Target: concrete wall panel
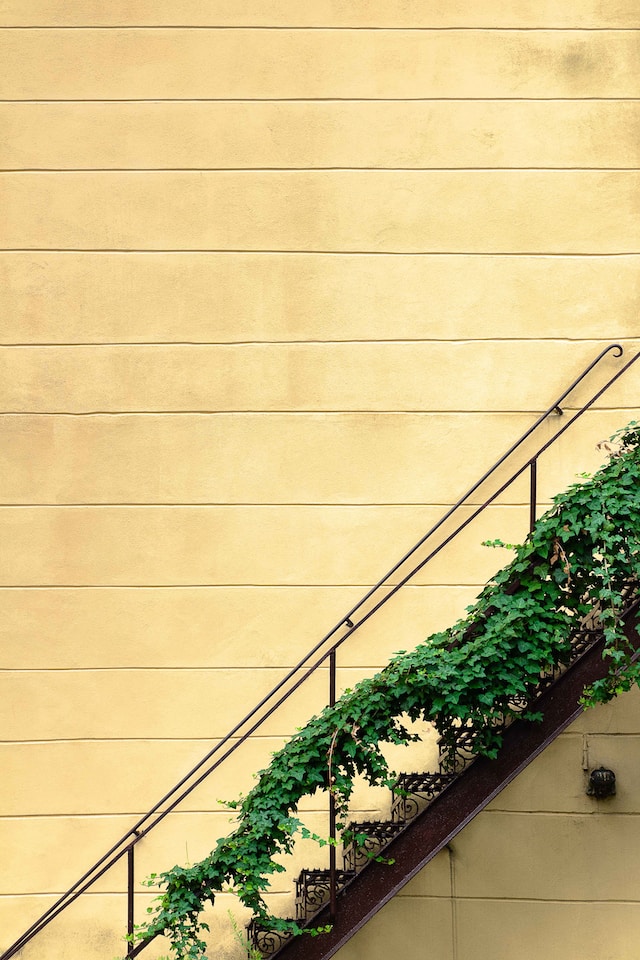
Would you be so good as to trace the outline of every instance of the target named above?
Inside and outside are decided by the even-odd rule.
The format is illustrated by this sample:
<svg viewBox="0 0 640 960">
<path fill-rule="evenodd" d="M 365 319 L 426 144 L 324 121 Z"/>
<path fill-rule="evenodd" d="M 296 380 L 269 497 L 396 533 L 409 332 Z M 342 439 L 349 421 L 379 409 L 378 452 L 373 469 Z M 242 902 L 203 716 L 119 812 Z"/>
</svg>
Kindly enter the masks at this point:
<svg viewBox="0 0 640 960">
<path fill-rule="evenodd" d="M 6 173 L 0 181 L 5 217 L 0 227 L 0 246 L 10 249 L 196 250 L 439 253 L 635 254 L 639 244 L 637 171 L 481 171 L 199 172 L 128 172 Z"/>
<path fill-rule="evenodd" d="M 586 815 L 557 816 L 539 814 L 489 813 L 477 819 L 465 830 L 463 843 L 456 855 L 456 894 L 462 898 L 494 898 L 520 900 L 612 901 L 629 899 L 630 890 L 637 888 L 640 839 L 640 819 L 636 816 L 615 816 L 615 798 L 606 809 L 611 811 L 602 816 Z M 493 863 L 500 868 L 484 873 L 477 868 L 480 863 Z M 597 871 L 593 867 L 595 850 L 601 851 Z M 624 870 L 619 870 L 622 859 L 625 864 Z"/>
<path fill-rule="evenodd" d="M 586 794 L 590 771 L 601 766 L 618 772 L 615 800 L 602 805 L 598 809 L 621 813 L 635 813 L 640 782 L 640 773 L 625 762 L 625 756 L 639 745 L 638 736 L 611 734 L 580 735 L 578 728 L 591 718 L 591 710 L 581 720 L 572 726 L 572 733 L 563 735 L 548 748 L 546 757 L 548 776 L 540 777 L 535 766 L 529 767 L 492 802 L 490 809 L 494 811 L 519 811 L 555 813 L 575 813 L 590 814 L 594 812 L 594 800 Z M 625 728 L 625 716 L 637 718 L 638 690 L 634 689 L 628 696 L 631 702 L 625 709 L 627 697 L 623 697 L 612 713 L 618 718 L 618 726 Z"/>
<path fill-rule="evenodd" d="M 511 960 L 515 956 L 526 956 L 527 960 L 562 960 L 569 956 L 579 955 L 582 960 L 599 960 L 611 953 L 612 933 L 615 929 L 615 958 L 634 958 L 638 936 L 637 903 L 625 902 L 596 902 L 496 901 L 478 900 L 460 902 L 457 907 L 458 919 L 458 955 L 465 960 Z"/>
<path fill-rule="evenodd" d="M 598 0 L 572 0 L 559 6 L 552 0 L 518 0 L 506 6 L 496 0 L 478 6 L 473 0 L 440 0 L 426 5 L 420 0 L 355 0 L 347 5 L 335 0 L 317 0 L 301 5 L 295 0 L 194 0 L 170 0 L 159 5 L 152 0 L 113 0 L 107 7 L 99 0 L 83 0 L 81 8 L 71 7 L 62 0 L 2 0 L 0 7 L 0 24 L 8 26 L 134 26 L 138 25 L 159 26 L 189 25 L 194 26 L 331 26 L 354 27 L 373 26 L 425 28 L 452 27 L 533 27 L 580 28 L 631 27 L 640 25 L 637 8 L 631 0 L 618 0 L 604 4 Z"/>
<path fill-rule="evenodd" d="M 244 668 L 293 666 L 353 607 L 361 593 L 351 587 L 243 587 L 225 588 L 114 588 L 4 589 L 1 598 L 3 612 L 0 633 L 5 669 L 72 669 L 145 667 Z M 340 665 L 369 666 L 384 663 L 398 648 L 409 648 L 462 616 L 478 590 L 472 587 L 408 587 L 399 593 L 340 648 Z"/>
<path fill-rule="evenodd" d="M 326 344 L 162 345 L 140 346 L 0 348 L 0 410 L 13 413 L 140 413 L 303 412 L 319 414 L 346 411 L 386 412 L 513 411 L 517 395 L 519 410 L 536 411 L 547 405 L 593 360 L 599 345 L 589 342 L 573 343 L 560 340 L 524 343 L 520 341 L 486 342 L 479 357 L 476 341 L 453 343 L 413 342 Z M 634 407 L 637 397 L 636 377 L 629 376 L 606 397 L 607 407 Z M 581 389 L 582 396 L 616 372 L 621 363 L 612 355 Z M 640 340 L 625 342 L 630 357 L 640 346 Z M 577 393 L 568 401 L 575 405 L 581 395 Z M 382 420 L 371 418 L 382 431 Z M 395 458 L 392 446 L 387 456 Z"/>
<path fill-rule="evenodd" d="M 399 559 L 441 515 L 432 507 L 266 507 L 202 507 L 6 508 L 0 512 L 4 548 L 0 566 L 0 584 L 7 586 L 148 586 L 217 584 L 294 585 L 316 584 L 369 586 L 379 580 L 380 554 Z M 488 508 L 472 527 L 461 534 L 460 549 L 466 560 L 437 557 L 429 567 L 429 574 L 419 575 L 416 582 L 482 584 L 509 558 L 509 551 L 482 547 L 481 540 L 500 538 L 512 543 L 526 533 L 528 517 L 520 508 L 504 506 Z"/>
<path fill-rule="evenodd" d="M 204 735 L 213 740 L 221 738 L 248 713 L 247 707 L 260 701 L 281 679 L 282 670 L 183 670 L 178 677 L 172 670 L 59 671 L 53 679 L 47 671 L 17 671 L 1 677 L 3 728 L 8 739 L 20 741 L 91 739 L 162 738 L 192 739 Z M 293 694 L 275 717 L 265 723 L 264 736 L 286 736 L 324 707 L 328 688 L 327 670 L 318 670 L 316 676 L 306 683 L 304 691 Z M 341 671 L 339 687 L 352 686 L 360 679 L 360 672 Z M 134 722 L 129 713 L 132 703 L 136 704 L 137 718 Z"/>
<path fill-rule="evenodd" d="M 640 275 L 638 256 L 530 256 L 406 255 L 220 254 L 156 253 L 136 254 L 24 252 L 0 254 L 0 303 L 4 317 L 0 335 L 3 343 L 197 342 L 426 340 L 545 339 L 616 339 L 636 336 Z"/>
<path fill-rule="evenodd" d="M 130 740 L 64 740 L 12 743 L 4 743 L 0 748 L 5 776 L 12 781 L 13 793 L 3 799 L 3 815 L 10 819 L 35 816 L 123 816 L 121 836 L 215 747 L 217 742 L 203 738 L 195 740 L 164 739 Z M 253 773 L 268 764 L 271 754 L 282 746 L 281 738 L 255 738 L 237 748 L 224 765 L 182 803 L 181 812 L 204 812 L 221 809 L 217 801 L 233 799 L 239 790 L 245 792 L 254 784 Z M 317 810 L 323 807 L 317 797 L 310 800 L 306 807 Z M 53 875 L 49 884 L 57 884 Z"/>
<path fill-rule="evenodd" d="M 634 70 L 639 42 L 634 30 L 581 31 L 535 30 L 493 30 L 427 31 L 259 29 L 75 29 L 63 30 L 32 29 L 27 32 L 5 30 L 0 33 L 0 57 L 7 67 L 0 89 L 2 99 L 26 100 L 113 99 L 432 98 L 534 97 L 538 98 L 637 97 L 640 85 Z"/>
<path fill-rule="evenodd" d="M 0 144 L 0 169 L 306 168 L 345 167 L 364 168 L 637 167 L 640 105 L 632 100 L 517 100 L 468 101 L 464 100 L 313 101 L 61 102 L 17 102 L 0 104 L 0 122 L 7 135 Z"/>
<path fill-rule="evenodd" d="M 534 422 L 534 415 L 337 414 L 313 415 L 184 415 L 65 417 L 23 415 L 0 418 L 0 435 L 3 439 L 0 500 L 11 505 L 146 505 L 354 504 L 441 504 L 440 513 L 473 485 Z M 601 466 L 603 455 L 596 445 L 635 416 L 635 407 L 614 407 L 581 419 L 572 430 L 571 444 L 563 436 L 539 462 L 538 504 L 548 504 L 549 498 L 583 472 Z M 564 421 L 556 417 L 522 448 L 521 458 L 495 476 L 504 481 L 577 412 L 567 407 Z M 502 504 L 528 504 L 529 476 L 523 475 L 499 498 Z M 540 408 L 549 404 L 561 393 L 558 388 L 540 400 Z M 481 504 L 488 495 L 486 484 L 471 499 Z M 35 470 L 34 449 L 46 466 Z M 635 386 L 632 374 L 627 385 Z"/>
<path fill-rule="evenodd" d="M 451 916 L 451 905 L 448 899 L 417 899 L 407 896 L 400 896 L 389 902 L 339 953 L 341 960 L 357 960 L 364 956 L 373 960 L 384 960 L 396 951 L 409 960 L 423 960 L 426 948 L 433 951 L 432 956 L 441 960 L 453 960 Z"/>
</svg>

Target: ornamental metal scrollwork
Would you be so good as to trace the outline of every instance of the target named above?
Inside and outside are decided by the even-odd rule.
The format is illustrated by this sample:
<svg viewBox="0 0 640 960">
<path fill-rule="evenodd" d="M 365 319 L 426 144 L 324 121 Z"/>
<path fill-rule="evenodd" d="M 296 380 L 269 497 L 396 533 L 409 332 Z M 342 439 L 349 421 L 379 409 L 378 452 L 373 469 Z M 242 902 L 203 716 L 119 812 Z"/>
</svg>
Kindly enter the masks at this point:
<svg viewBox="0 0 640 960">
<path fill-rule="evenodd" d="M 330 900 L 331 886 L 330 870 L 325 869 L 312 870 L 303 868 L 296 881 L 296 920 L 301 921 L 306 921 L 321 909 Z M 341 890 L 354 875 L 354 871 L 346 870 L 337 870 L 336 875 L 336 884 L 337 890 Z"/>
<path fill-rule="evenodd" d="M 249 943 L 253 948 L 258 950 L 266 957 L 271 956 L 278 952 L 293 935 L 286 931 L 276 931 L 264 928 L 254 918 L 247 926 L 247 939 Z"/>
<path fill-rule="evenodd" d="M 344 849 L 344 865 L 346 870 L 355 871 L 361 869 L 387 845 L 400 831 L 403 825 L 393 820 L 389 821 L 375 821 L 355 822 L 348 825 L 346 835 L 349 839 Z"/>
<path fill-rule="evenodd" d="M 441 772 L 429 772 L 425 773 L 406 773 L 399 776 L 392 793 L 391 815 L 394 821 L 404 823 L 414 818 L 425 806 L 439 795 L 442 791 L 454 778 L 454 774 Z"/>
</svg>

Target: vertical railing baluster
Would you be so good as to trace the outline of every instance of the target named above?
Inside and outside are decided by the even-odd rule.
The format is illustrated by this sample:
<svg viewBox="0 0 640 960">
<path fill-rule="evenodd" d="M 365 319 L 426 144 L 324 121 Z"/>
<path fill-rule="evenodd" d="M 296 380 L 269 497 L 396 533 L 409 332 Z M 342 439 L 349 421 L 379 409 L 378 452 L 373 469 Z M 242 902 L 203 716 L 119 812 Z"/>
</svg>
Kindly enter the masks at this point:
<svg viewBox="0 0 640 960">
<path fill-rule="evenodd" d="M 533 458 L 530 462 L 530 504 L 529 527 L 529 532 L 532 532 L 536 522 L 537 487 L 537 458 Z"/>
<path fill-rule="evenodd" d="M 332 923 L 335 919 L 337 906 L 336 859 L 336 809 L 332 783 L 330 781 L 329 786 L 329 860 L 330 882 L 330 917 Z M 332 649 L 329 660 L 329 705 L 334 707 L 336 700 L 336 650 Z"/>
<path fill-rule="evenodd" d="M 333 707 L 336 702 L 336 650 L 334 649 L 330 652 L 329 663 L 329 706 Z"/>
<path fill-rule="evenodd" d="M 128 944 L 127 957 L 134 956 L 134 945 L 133 941 L 134 927 L 134 853 L 135 840 L 127 847 L 127 928 Z"/>
</svg>

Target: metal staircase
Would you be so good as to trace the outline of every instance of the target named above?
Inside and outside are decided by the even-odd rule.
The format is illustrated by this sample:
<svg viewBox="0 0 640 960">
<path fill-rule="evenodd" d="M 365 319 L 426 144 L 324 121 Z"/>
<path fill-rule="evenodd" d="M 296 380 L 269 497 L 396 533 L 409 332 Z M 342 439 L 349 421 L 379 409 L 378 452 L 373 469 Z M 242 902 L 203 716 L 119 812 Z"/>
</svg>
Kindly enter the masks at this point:
<svg viewBox="0 0 640 960">
<path fill-rule="evenodd" d="M 583 711 L 579 701 L 585 687 L 606 674 L 607 665 L 602 656 L 603 638 L 595 613 L 572 635 L 569 663 L 542 675 L 538 684 L 518 707 L 542 713 L 541 724 L 517 719 L 504 728 L 503 743 L 496 760 L 474 756 L 474 730 L 467 726 L 450 731 L 440 751 L 437 771 L 400 774 L 391 795 L 388 820 L 349 823 L 343 836 L 342 869 L 336 871 L 336 906 L 331 903 L 332 871 L 303 869 L 296 882 L 296 919 L 303 927 L 329 929 L 319 937 L 292 937 L 262 928 L 254 921 L 248 925 L 248 942 L 266 957 L 281 957 L 285 960 L 327 960 L 427 864 Z M 624 613 L 625 633 L 636 660 L 640 655 L 640 601 L 635 583 L 628 586 L 627 605 Z"/>
</svg>

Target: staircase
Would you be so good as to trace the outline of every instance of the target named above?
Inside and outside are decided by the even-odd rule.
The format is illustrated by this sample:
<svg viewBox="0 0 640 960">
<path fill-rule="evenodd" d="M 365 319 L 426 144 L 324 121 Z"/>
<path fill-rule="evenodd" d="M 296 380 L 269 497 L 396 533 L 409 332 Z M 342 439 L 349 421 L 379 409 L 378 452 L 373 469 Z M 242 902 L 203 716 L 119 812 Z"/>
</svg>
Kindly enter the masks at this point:
<svg viewBox="0 0 640 960">
<path fill-rule="evenodd" d="M 579 701 L 585 687 L 605 675 L 607 665 L 602 656 L 603 638 L 595 613 L 572 635 L 570 663 L 542 676 L 521 709 L 532 708 L 543 715 L 542 723 L 516 720 L 505 728 L 502 747 L 496 760 L 474 756 L 474 731 L 466 726 L 458 728 L 440 749 L 437 771 L 400 774 L 389 799 L 389 815 L 387 820 L 348 823 L 341 867 L 335 875 L 337 909 L 331 905 L 331 870 L 302 869 L 296 883 L 296 922 L 311 929 L 328 928 L 322 935 L 293 937 L 262 928 L 252 920 L 247 929 L 248 943 L 266 957 L 281 957 L 285 960 L 327 960 L 425 866 L 583 711 Z M 636 659 L 640 656 L 640 598 L 635 597 L 636 584 L 630 584 L 625 614 L 625 634 Z"/>
</svg>

